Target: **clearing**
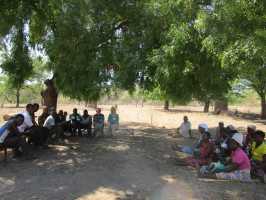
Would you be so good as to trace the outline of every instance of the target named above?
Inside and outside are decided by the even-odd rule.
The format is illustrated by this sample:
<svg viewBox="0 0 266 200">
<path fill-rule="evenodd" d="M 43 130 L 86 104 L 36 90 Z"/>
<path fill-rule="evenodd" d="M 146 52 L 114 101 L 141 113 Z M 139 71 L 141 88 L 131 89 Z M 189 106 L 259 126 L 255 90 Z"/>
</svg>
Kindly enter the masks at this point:
<svg viewBox="0 0 266 200">
<path fill-rule="evenodd" d="M 176 127 L 181 123 L 183 116 L 187 114 L 195 130 L 200 122 L 208 123 L 212 132 L 220 120 L 228 124 L 233 124 L 242 130 L 249 124 L 253 124 L 254 122 L 227 116 L 220 116 L 202 113 L 199 107 L 176 107 L 173 111 L 167 112 L 162 111 L 160 107 L 152 106 L 138 107 L 129 105 L 127 106 L 119 106 L 118 110 L 121 120 L 121 128 L 113 138 L 108 137 L 91 140 L 84 138 L 75 138 L 67 140 L 64 145 L 54 145 L 48 150 L 39 150 L 37 159 L 33 161 L 22 161 L 9 159 L 7 164 L 0 163 L 0 200 L 15 200 L 71 200 L 75 199 L 83 200 L 175 200 L 200 199 L 204 200 L 235 199 L 266 199 L 265 185 L 256 183 L 248 184 L 244 183 L 198 179 L 195 170 L 185 167 L 176 166 L 174 161 L 175 153 L 171 148 L 171 144 L 190 144 L 194 140 L 179 137 L 175 138 L 171 136 L 175 131 Z M 18 109 L 8 109 L 2 108 L 0 114 L 13 113 Z M 266 131 L 266 127 L 261 121 L 256 121 L 257 128 Z M 59 107 L 70 112 L 74 105 L 66 105 Z M 110 106 L 102 106 L 105 114 L 109 112 Z M 89 110 L 90 114 L 94 114 L 94 110 Z M 197 137 L 196 130 L 193 135 Z M 78 106 L 81 110 L 84 107 Z"/>
</svg>

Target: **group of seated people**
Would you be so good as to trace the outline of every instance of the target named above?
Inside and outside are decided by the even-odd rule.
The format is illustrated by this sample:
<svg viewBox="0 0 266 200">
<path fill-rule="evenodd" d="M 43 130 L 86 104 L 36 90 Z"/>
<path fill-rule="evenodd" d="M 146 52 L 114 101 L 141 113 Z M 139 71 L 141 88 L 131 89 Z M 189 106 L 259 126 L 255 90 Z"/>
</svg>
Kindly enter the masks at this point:
<svg viewBox="0 0 266 200">
<path fill-rule="evenodd" d="M 260 130 L 256 130 L 256 126 L 252 125 L 247 127 L 247 134 L 240 133 L 232 124 L 225 127 L 223 122 L 220 122 L 217 129 L 216 136 L 212 139 L 211 135 L 208 131 L 208 125 L 203 123 L 198 125 L 198 132 L 201 134 L 199 139 L 193 146 L 181 146 L 175 147 L 175 150 L 181 151 L 187 155 L 185 158 L 177 158 L 177 164 L 190 166 L 198 169 L 198 177 L 231 180 L 236 180 L 246 182 L 252 181 L 253 179 L 257 179 L 264 183 L 266 180 L 266 152 L 265 133 Z M 191 137 L 191 124 L 185 115 L 184 121 L 179 130 L 181 135 L 187 137 Z M 184 131 L 187 131 L 184 135 Z M 183 132 L 180 132 L 181 129 Z"/>
<path fill-rule="evenodd" d="M 38 119 L 38 124 L 36 121 L 36 114 L 39 109 L 39 104 L 35 103 L 36 104 L 28 104 L 25 111 L 14 115 L 5 115 L 4 117 L 5 123 L 0 126 L 0 147 L 11 148 L 13 149 L 14 157 L 21 157 L 26 159 L 30 159 L 34 158 L 33 152 L 30 151 L 31 147 L 39 147 L 48 148 L 48 144 L 59 142 L 63 139 L 68 136 L 66 133 L 71 133 L 71 137 L 77 135 L 81 136 L 85 134 L 89 137 L 104 136 L 105 117 L 101 112 L 100 108 L 96 108 L 96 112 L 93 116 L 89 115 L 88 110 L 84 110 L 82 117 L 76 108 L 73 109 L 73 113 L 68 116 L 68 113 L 61 110 L 57 113 L 55 109 L 44 107 L 42 112 Z M 108 131 L 112 137 L 119 125 L 119 116 L 116 112 L 115 107 L 111 107 L 111 112 L 108 117 Z"/>
</svg>

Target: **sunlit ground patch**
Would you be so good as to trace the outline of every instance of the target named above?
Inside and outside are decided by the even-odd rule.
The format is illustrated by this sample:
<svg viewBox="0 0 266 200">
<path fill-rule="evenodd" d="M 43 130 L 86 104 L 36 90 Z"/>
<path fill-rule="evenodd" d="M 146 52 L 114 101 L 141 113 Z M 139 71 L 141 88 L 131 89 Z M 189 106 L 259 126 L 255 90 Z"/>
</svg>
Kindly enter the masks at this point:
<svg viewBox="0 0 266 200">
<path fill-rule="evenodd" d="M 126 151 L 130 149 L 129 145 L 125 144 L 122 144 L 118 145 L 109 145 L 106 147 L 104 147 L 108 150 L 109 150 L 117 152 L 121 152 Z"/>
<path fill-rule="evenodd" d="M 2 195 L 6 193 L 12 192 L 14 190 L 15 186 L 15 180 L 11 179 L 7 179 L 2 177 L 0 177 L 0 195 Z"/>
<path fill-rule="evenodd" d="M 77 200 L 113 200 L 122 199 L 126 197 L 126 193 L 120 190 L 117 190 L 112 188 L 102 187 L 97 188 L 94 192 L 84 195 L 81 197 L 77 198 Z"/>
</svg>

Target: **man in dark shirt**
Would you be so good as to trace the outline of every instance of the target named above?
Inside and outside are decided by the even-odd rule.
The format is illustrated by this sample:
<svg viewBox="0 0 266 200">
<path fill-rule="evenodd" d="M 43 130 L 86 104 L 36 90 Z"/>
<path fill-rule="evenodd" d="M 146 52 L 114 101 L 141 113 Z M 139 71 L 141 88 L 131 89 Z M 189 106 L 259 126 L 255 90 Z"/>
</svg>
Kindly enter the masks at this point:
<svg viewBox="0 0 266 200">
<path fill-rule="evenodd" d="M 42 114 L 38 117 L 38 124 L 41 128 L 42 127 L 46 119 L 49 115 L 48 109 L 49 108 L 45 107 L 44 106 Z"/>
<path fill-rule="evenodd" d="M 73 137 L 78 129 L 78 135 L 81 136 L 82 136 L 81 128 L 81 124 L 82 118 L 79 113 L 78 113 L 76 108 L 74 108 L 73 111 L 74 112 L 70 115 L 69 120 L 70 118 L 71 130 L 72 135 Z"/>
<path fill-rule="evenodd" d="M 93 136 L 91 132 L 92 126 L 92 117 L 88 114 L 88 110 L 84 110 L 81 123 L 82 128 L 86 130 L 87 132 L 87 136 L 91 137 Z"/>
</svg>

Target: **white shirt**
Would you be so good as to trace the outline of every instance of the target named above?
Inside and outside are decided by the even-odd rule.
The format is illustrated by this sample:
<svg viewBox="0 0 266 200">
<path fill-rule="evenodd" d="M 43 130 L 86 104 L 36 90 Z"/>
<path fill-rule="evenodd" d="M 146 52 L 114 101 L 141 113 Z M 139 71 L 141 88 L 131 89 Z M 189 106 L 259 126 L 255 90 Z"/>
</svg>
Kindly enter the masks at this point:
<svg viewBox="0 0 266 200">
<path fill-rule="evenodd" d="M 54 125 L 55 127 L 55 120 L 53 116 L 51 115 L 49 115 L 45 121 L 43 125 L 43 127 L 45 127 L 49 129 L 51 129 Z"/>
<path fill-rule="evenodd" d="M 33 126 L 32 117 L 29 113 L 28 111 L 23 111 L 25 112 L 19 113 L 22 114 L 24 116 L 24 120 L 23 124 L 18 127 L 19 132 L 22 133 L 28 128 L 31 128 Z"/>
<path fill-rule="evenodd" d="M 185 137 L 190 137 L 189 132 L 191 129 L 191 124 L 189 121 L 185 123 L 184 121 L 182 124 L 181 124 L 179 129 L 181 129 L 179 131 L 182 136 Z"/>
</svg>

